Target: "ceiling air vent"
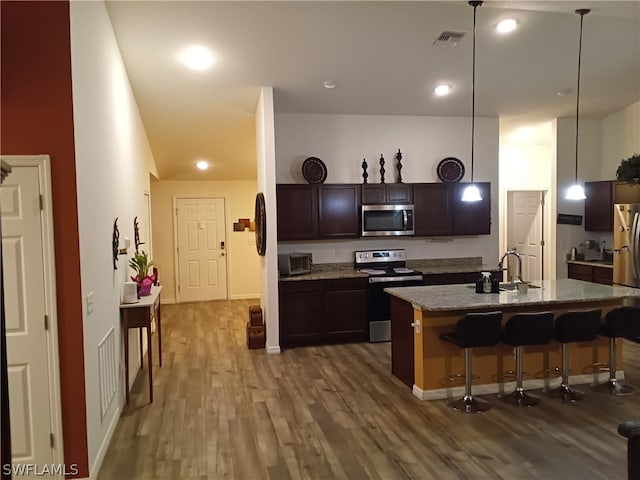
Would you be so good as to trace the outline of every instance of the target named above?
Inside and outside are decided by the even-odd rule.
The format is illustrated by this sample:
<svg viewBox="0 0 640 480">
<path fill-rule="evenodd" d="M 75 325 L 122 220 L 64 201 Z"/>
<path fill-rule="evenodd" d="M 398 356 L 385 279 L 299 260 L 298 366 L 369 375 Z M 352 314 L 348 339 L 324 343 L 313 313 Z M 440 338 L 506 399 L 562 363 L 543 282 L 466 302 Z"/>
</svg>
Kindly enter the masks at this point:
<svg viewBox="0 0 640 480">
<path fill-rule="evenodd" d="M 460 40 L 467 34 L 463 32 L 443 31 L 436 39 L 432 44 L 439 46 L 446 46 L 455 47 Z"/>
</svg>

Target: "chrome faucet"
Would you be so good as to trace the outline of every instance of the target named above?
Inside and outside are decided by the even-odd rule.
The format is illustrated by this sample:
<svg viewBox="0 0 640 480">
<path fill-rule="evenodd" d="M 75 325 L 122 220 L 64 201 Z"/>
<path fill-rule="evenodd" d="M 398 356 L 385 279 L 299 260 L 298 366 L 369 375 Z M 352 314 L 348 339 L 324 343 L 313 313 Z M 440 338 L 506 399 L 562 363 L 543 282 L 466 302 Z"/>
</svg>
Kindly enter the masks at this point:
<svg viewBox="0 0 640 480">
<path fill-rule="evenodd" d="M 507 250 L 500 260 L 498 265 L 498 269 L 501 270 L 503 269 L 503 263 L 505 258 L 511 255 L 513 255 L 517 258 L 518 262 L 518 274 L 515 278 L 520 282 L 523 282 L 522 275 L 522 259 L 520 254 L 514 249 L 512 250 Z M 510 277 L 510 283 L 514 284 L 514 277 Z"/>
</svg>

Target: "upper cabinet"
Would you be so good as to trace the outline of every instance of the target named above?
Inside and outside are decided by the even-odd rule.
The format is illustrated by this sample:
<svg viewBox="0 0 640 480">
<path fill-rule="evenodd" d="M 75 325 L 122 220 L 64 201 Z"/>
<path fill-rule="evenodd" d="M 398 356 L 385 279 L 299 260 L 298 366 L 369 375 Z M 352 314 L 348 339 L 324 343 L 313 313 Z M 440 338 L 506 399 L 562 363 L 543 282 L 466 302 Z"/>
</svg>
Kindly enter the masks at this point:
<svg viewBox="0 0 640 480">
<path fill-rule="evenodd" d="M 478 202 L 465 202 L 461 201 L 463 190 L 470 184 L 466 183 L 458 183 L 452 184 L 453 231 L 453 235 L 475 235 L 490 234 L 491 230 L 491 194 L 490 183 L 486 182 L 474 182 L 479 189 L 482 200 Z"/>
<path fill-rule="evenodd" d="M 443 236 L 452 235 L 453 231 L 453 223 L 451 203 L 451 195 L 449 185 L 444 183 L 424 183 L 420 184 L 414 184 L 414 212 L 415 236 Z"/>
<path fill-rule="evenodd" d="M 389 184 L 365 184 L 361 185 L 361 197 L 363 205 L 388 204 L 413 204 L 413 185 L 402 183 L 391 183 Z"/>
<path fill-rule="evenodd" d="M 585 204 L 585 231 L 612 231 L 613 227 L 613 205 L 619 203 L 619 204 L 630 203 L 640 203 L 640 185 L 633 183 L 614 181 L 585 182 L 585 193 L 586 197 Z"/>
<path fill-rule="evenodd" d="M 292 241 L 322 239 L 359 238 L 361 233 L 361 204 L 379 204 L 392 203 L 401 204 L 414 203 L 415 236 L 485 235 L 491 232 L 491 212 L 490 183 L 476 183 L 481 193 L 483 201 L 471 203 L 461 201 L 462 191 L 468 184 L 426 183 L 412 184 L 280 184 L 276 185 L 277 207 L 278 239 L 282 241 Z"/>
<path fill-rule="evenodd" d="M 318 238 L 356 238 L 360 236 L 360 226 L 359 222 L 360 214 L 360 186 L 355 184 L 322 184 L 318 186 Z"/>
<path fill-rule="evenodd" d="M 317 206 L 317 189 L 315 185 L 306 184 L 276 184 L 277 206 L 277 226 L 278 238 L 281 240 L 309 240 L 317 238 L 317 221 L 318 217 Z"/>
<path fill-rule="evenodd" d="M 359 217 L 360 207 L 360 186 L 353 184 L 277 184 L 276 188 L 277 202 L 277 221 L 278 239 L 284 241 L 344 238 L 357 238 L 360 233 Z"/>
<path fill-rule="evenodd" d="M 609 181 L 598 181 L 594 182 L 585 182 L 585 193 L 586 197 L 585 204 L 585 231 L 612 231 L 613 227 L 613 192 L 613 186 L 615 182 Z"/>
</svg>

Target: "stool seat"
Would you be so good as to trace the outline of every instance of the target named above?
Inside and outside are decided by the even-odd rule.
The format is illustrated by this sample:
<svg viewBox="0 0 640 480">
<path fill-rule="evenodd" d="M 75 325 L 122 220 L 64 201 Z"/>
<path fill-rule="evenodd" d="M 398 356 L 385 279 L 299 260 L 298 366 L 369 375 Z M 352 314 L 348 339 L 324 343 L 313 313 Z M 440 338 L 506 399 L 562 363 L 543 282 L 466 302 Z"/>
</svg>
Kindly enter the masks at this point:
<svg viewBox="0 0 640 480">
<path fill-rule="evenodd" d="M 476 347 L 485 347 L 494 346 L 499 342 L 501 329 L 502 311 L 494 312 L 469 313 L 459 319 L 453 332 L 447 332 L 440 335 L 441 339 L 463 349 L 465 354 L 465 394 L 463 398 L 449 403 L 450 407 L 457 411 L 468 413 L 477 413 L 487 411 L 492 407 L 488 402 L 473 397 L 471 392 L 472 372 L 472 363 L 471 348 Z"/>
<path fill-rule="evenodd" d="M 514 392 L 500 397 L 514 406 L 519 407 L 531 407 L 537 405 L 541 399 L 533 395 L 526 393 L 523 388 L 523 350 L 525 346 L 534 345 L 543 345 L 547 344 L 551 341 L 553 330 L 553 312 L 538 312 L 536 313 L 526 313 L 513 315 L 507 322 L 502 332 L 501 337 L 502 342 L 515 347 L 516 359 L 516 388 Z"/>
<path fill-rule="evenodd" d="M 624 306 L 613 309 L 607 313 L 600 325 L 599 334 L 609 338 L 609 380 L 605 383 L 592 385 L 593 389 L 601 390 L 617 396 L 624 396 L 632 394 L 634 390 L 631 386 L 619 382 L 616 378 L 616 338 L 631 338 L 640 337 L 640 307 L 632 306 Z"/>
<path fill-rule="evenodd" d="M 578 342 L 587 342 L 595 340 L 600 330 L 601 320 L 601 309 L 592 309 L 588 310 L 570 311 L 560 315 L 555 319 L 552 337 L 562 344 L 562 379 L 560 387 L 554 390 L 549 391 L 550 394 L 560 397 L 564 401 L 574 403 L 581 400 L 585 397 L 584 393 L 575 390 L 570 387 L 568 379 L 569 365 L 568 344 Z"/>
</svg>

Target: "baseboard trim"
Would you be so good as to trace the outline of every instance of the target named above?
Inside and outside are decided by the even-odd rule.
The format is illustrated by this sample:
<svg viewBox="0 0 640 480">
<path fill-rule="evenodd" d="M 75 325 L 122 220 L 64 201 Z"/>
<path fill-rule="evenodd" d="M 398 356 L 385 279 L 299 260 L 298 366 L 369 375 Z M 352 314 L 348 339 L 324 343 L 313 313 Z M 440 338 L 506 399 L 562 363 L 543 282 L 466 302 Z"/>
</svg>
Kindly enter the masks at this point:
<svg viewBox="0 0 640 480">
<path fill-rule="evenodd" d="M 412 390 L 413 395 L 422 400 L 435 400 L 446 399 L 451 400 L 464 395 L 465 387 L 461 386 L 429 390 L 424 390 L 414 384 Z M 509 381 L 511 382 L 474 385 L 472 390 L 474 395 L 483 395 L 510 392 L 515 388 L 515 381 Z M 590 384 L 595 382 L 600 383 L 606 382 L 609 378 L 609 372 L 603 372 L 595 374 L 589 374 L 573 375 L 569 376 L 569 384 L 573 385 Z M 544 379 L 531 379 L 523 381 L 523 388 L 528 389 L 534 389 L 549 388 L 553 382 L 554 388 L 559 385 L 560 381 L 559 377 Z M 618 370 L 615 377 L 620 380 L 624 379 L 624 371 Z"/>
<path fill-rule="evenodd" d="M 97 479 L 98 475 L 117 425 L 122 411 L 122 407 L 118 406 L 112 418 L 102 443 L 94 461 L 90 469 L 89 476 L 91 480 Z"/>
<path fill-rule="evenodd" d="M 229 300 L 237 300 L 254 299 L 257 301 L 261 300 L 260 299 L 260 294 L 234 294 L 229 296 Z"/>
<path fill-rule="evenodd" d="M 176 304 L 176 299 L 174 298 L 168 298 L 162 297 L 161 300 L 161 304 Z"/>
<path fill-rule="evenodd" d="M 267 354 L 280 354 L 281 352 L 280 346 L 267 346 L 266 348 Z"/>
</svg>

